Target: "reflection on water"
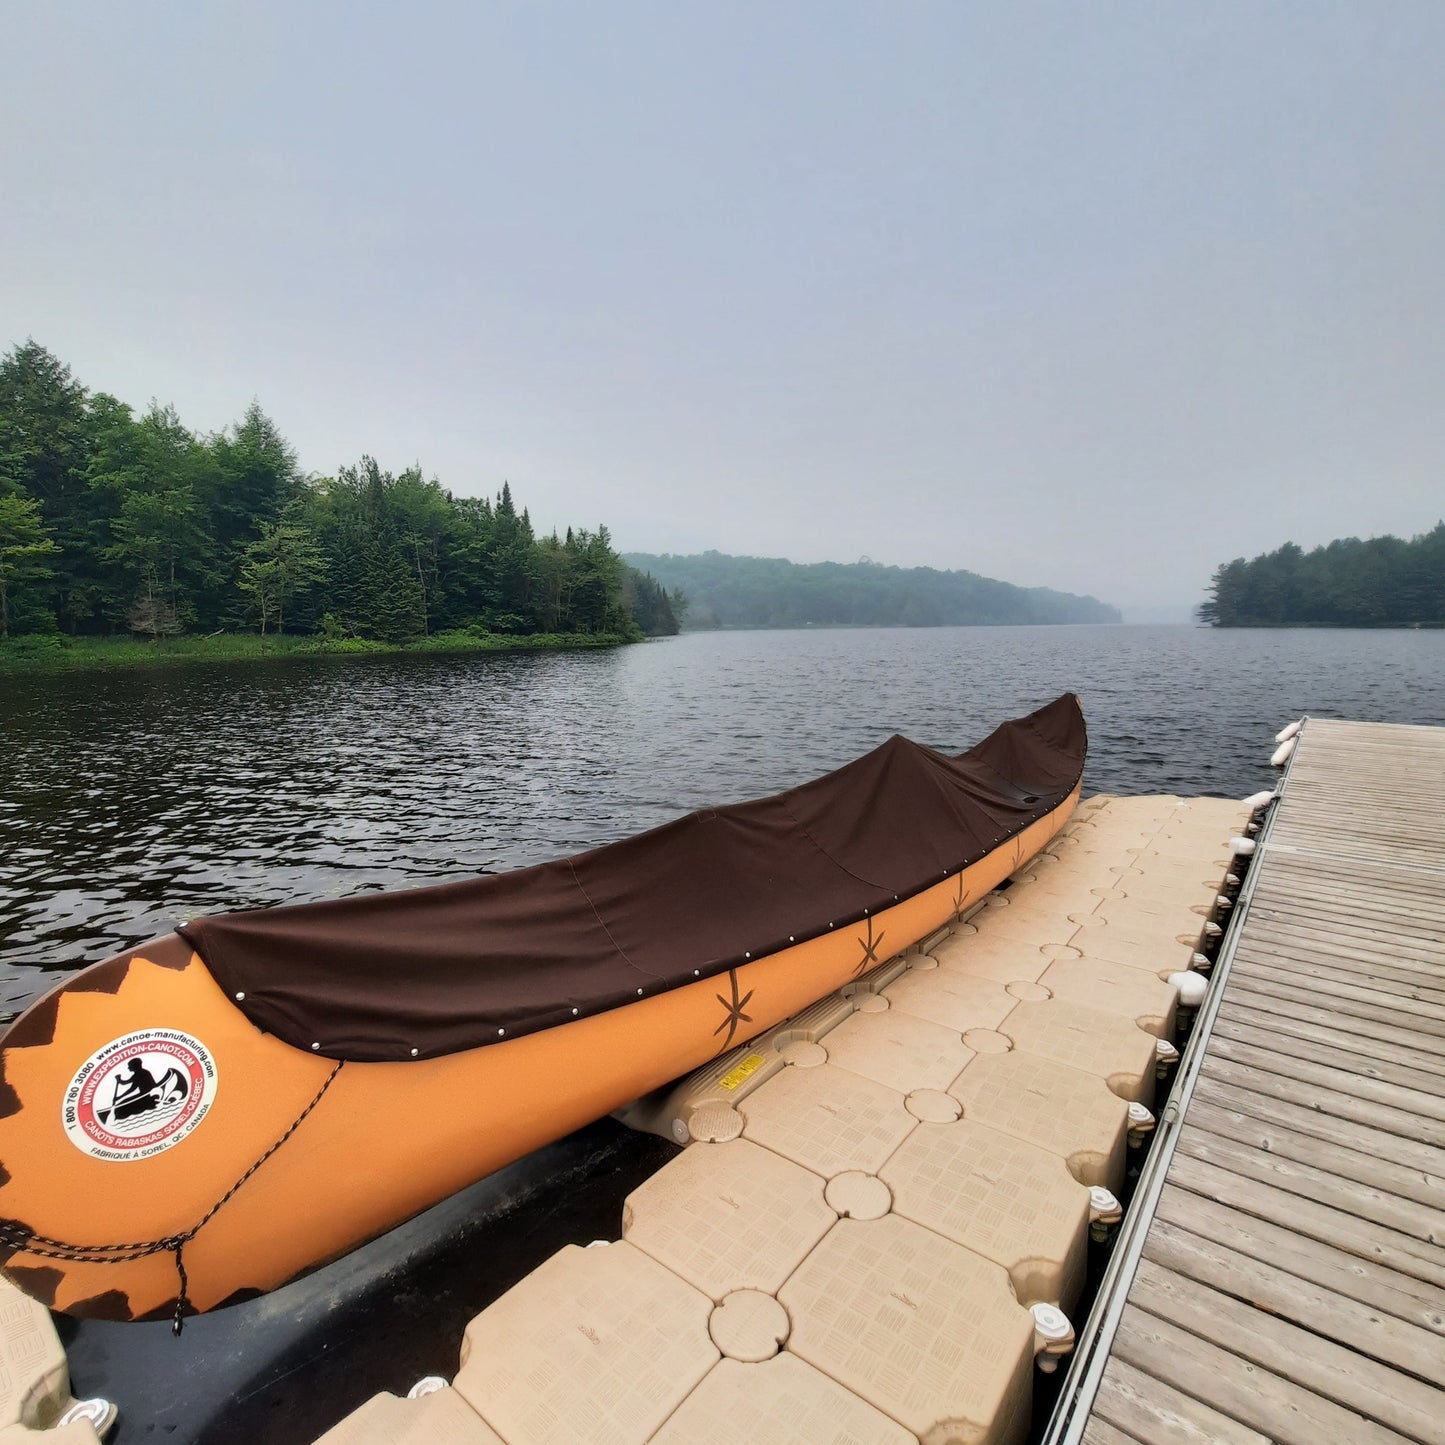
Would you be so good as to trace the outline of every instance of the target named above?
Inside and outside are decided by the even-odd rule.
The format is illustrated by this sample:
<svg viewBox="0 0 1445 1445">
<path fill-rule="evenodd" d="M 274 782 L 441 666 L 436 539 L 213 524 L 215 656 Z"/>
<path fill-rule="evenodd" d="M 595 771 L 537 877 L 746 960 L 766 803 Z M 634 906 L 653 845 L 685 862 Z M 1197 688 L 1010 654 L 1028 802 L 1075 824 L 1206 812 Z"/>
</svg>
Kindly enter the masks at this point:
<svg viewBox="0 0 1445 1445">
<path fill-rule="evenodd" d="M 1215 632 L 1192 628 L 1071 628 L 702 633 L 603 654 L 312 659 L 0 681 L 0 1008 L 25 1004 L 66 971 L 209 912 L 438 881 L 509 868 L 598 845 L 704 805 L 768 793 L 841 764 L 897 731 L 953 752 L 1068 688 L 1081 694 L 1091 737 L 1088 791 L 1246 794 L 1267 782 L 1272 732 L 1299 713 L 1445 724 L 1445 632 Z"/>
</svg>

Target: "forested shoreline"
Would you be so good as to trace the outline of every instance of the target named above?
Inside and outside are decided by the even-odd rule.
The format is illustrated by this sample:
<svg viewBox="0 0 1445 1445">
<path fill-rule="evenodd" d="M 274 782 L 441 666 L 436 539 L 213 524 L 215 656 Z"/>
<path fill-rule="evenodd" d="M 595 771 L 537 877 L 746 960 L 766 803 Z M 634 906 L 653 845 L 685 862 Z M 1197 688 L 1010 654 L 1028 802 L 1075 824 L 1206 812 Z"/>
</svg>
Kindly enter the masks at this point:
<svg viewBox="0 0 1445 1445">
<path fill-rule="evenodd" d="M 90 392 L 46 349 L 29 340 L 0 357 L 0 643 L 22 639 L 97 639 L 127 634 L 157 642 L 243 631 L 271 637 L 298 634 L 335 646 L 440 644 L 449 635 L 461 647 L 494 639 L 634 640 L 678 631 L 672 601 L 656 581 L 624 564 L 603 525 L 538 536 L 505 482 L 495 497 L 457 497 L 414 467 L 393 475 L 368 456 L 328 477 L 303 474 L 294 451 L 254 401 L 236 425 L 205 437 L 186 429 L 174 409 L 154 403 L 140 415 L 111 395 Z"/>
<path fill-rule="evenodd" d="M 1097 599 L 1040 588 L 1025 588 L 965 571 L 889 566 L 871 562 L 798 564 L 784 559 L 736 556 L 711 551 L 697 555 L 627 553 L 624 560 L 656 577 L 664 588 L 680 591 L 687 599 L 686 625 L 690 628 L 837 626 L 939 626 L 1121 622 L 1120 612 Z"/>
<path fill-rule="evenodd" d="M 1218 566 L 1211 581 L 1209 598 L 1197 608 L 1199 620 L 1215 627 L 1280 626 L 1377 627 L 1445 626 L 1445 521 L 1407 541 L 1391 535 L 1337 540 L 1306 553 L 1292 542 L 1248 560 L 1240 558 Z"/>
</svg>

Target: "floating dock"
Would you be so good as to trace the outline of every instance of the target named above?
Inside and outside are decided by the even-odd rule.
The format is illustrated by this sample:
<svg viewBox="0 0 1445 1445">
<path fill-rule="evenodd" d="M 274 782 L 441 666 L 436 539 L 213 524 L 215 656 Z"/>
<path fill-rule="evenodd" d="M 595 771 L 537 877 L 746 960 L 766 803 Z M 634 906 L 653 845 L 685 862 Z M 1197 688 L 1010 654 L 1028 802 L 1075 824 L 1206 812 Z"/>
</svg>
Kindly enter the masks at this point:
<svg viewBox="0 0 1445 1445">
<path fill-rule="evenodd" d="M 1310 720 L 1300 734 L 1280 800 L 1267 821 L 1211 991 L 1103 1292 L 1096 1327 L 1085 1339 L 1047 1440 L 1053 1445 L 1189 1441 L 1252 1442 L 1445 1442 L 1445 729 Z"/>
<path fill-rule="evenodd" d="M 1023 1442 L 1075 1337 L 1070 1315 L 1082 1305 L 1091 1245 L 1117 1226 L 1132 1164 L 1143 1157 L 1159 1075 L 1171 1072 L 1181 981 L 1192 1000 L 1224 877 L 1247 810 L 1230 800 L 1091 798 L 1047 851 L 983 901 L 961 900 L 955 925 L 626 1113 L 627 1120 L 688 1147 L 627 1199 L 619 1241 L 565 1248 L 470 1322 L 452 1386 L 410 1400 L 379 1395 L 324 1436 L 325 1445 L 444 1441 L 517 1445 L 700 1445 L 744 1438 L 806 1445 Z"/>
</svg>

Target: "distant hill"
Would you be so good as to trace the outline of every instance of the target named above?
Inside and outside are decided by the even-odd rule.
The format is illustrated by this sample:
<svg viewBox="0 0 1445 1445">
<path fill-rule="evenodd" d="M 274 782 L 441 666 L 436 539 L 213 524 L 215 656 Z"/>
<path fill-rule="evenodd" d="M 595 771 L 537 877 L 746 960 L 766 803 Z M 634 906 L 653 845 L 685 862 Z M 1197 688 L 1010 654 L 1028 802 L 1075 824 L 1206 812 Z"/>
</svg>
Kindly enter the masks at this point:
<svg viewBox="0 0 1445 1445">
<path fill-rule="evenodd" d="M 624 553 L 628 564 L 653 576 L 667 591 L 681 590 L 688 602 L 681 620 L 684 630 L 730 627 L 748 628 L 816 626 L 926 626 L 1121 622 L 1119 610 L 1095 599 L 1038 588 L 1024 588 L 968 572 L 886 566 L 869 562 L 798 564 L 783 559 L 733 556 L 711 551 L 698 555 Z"/>
</svg>

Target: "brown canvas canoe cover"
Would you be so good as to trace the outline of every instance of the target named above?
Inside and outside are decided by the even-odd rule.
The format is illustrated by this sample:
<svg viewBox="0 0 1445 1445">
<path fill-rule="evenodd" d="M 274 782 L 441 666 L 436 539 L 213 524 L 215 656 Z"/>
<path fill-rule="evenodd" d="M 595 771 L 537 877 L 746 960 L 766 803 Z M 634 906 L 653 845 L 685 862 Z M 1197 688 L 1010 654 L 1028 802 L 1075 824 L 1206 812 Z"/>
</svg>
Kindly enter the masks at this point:
<svg viewBox="0 0 1445 1445">
<path fill-rule="evenodd" d="M 720 973 L 864 918 L 961 870 L 1063 803 L 1082 777 L 1087 734 L 1077 698 L 1070 692 L 1028 716 L 1006 723 L 970 751 L 953 757 L 895 736 L 862 758 L 808 784 L 756 801 L 699 811 L 657 829 L 574 857 L 494 876 L 407 891 L 217 915 L 179 929 L 219 983 L 255 1025 L 299 1049 L 353 1061 L 389 1061 L 449 1054 L 547 1029 Z"/>
</svg>

